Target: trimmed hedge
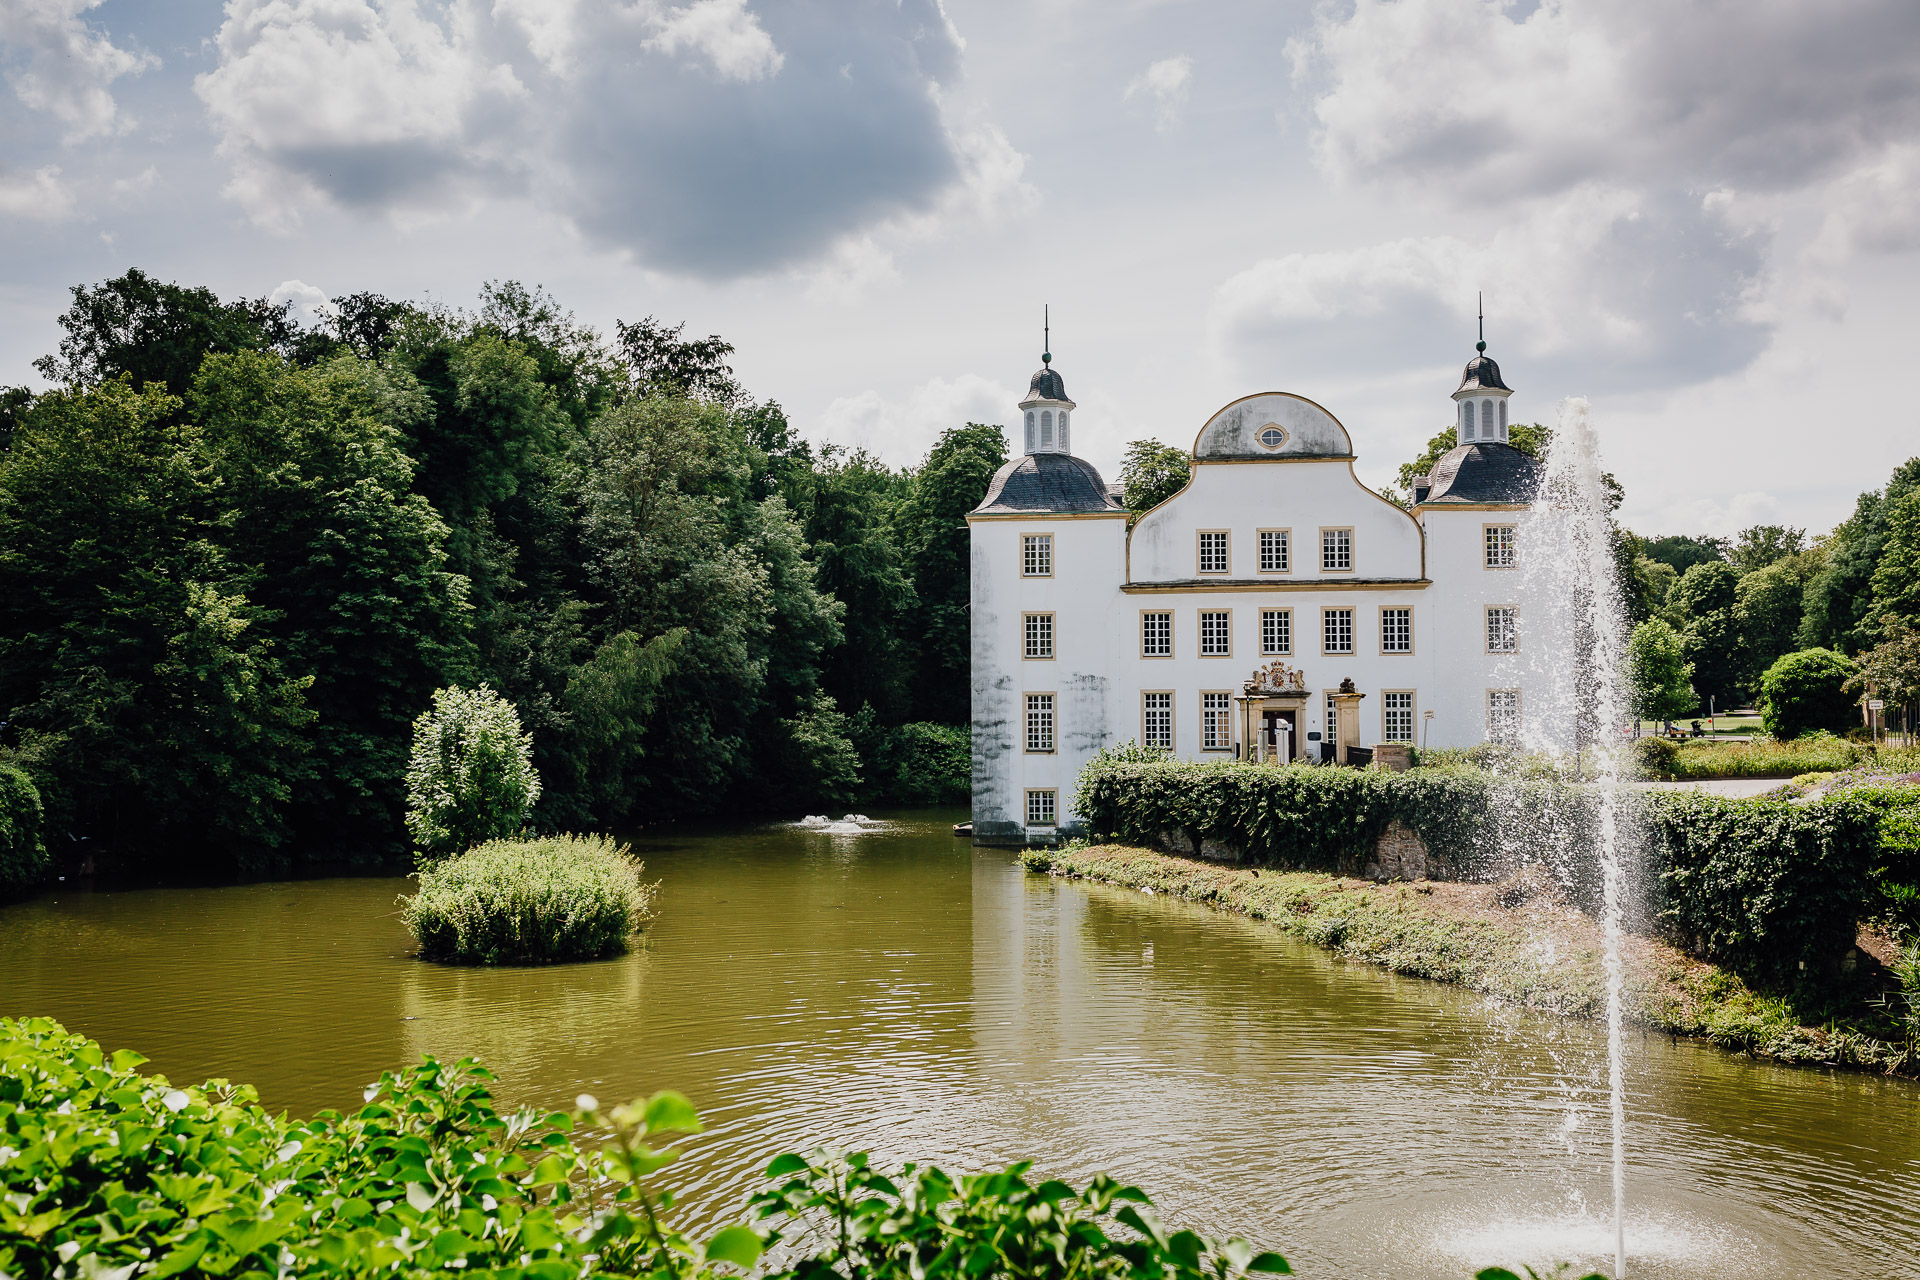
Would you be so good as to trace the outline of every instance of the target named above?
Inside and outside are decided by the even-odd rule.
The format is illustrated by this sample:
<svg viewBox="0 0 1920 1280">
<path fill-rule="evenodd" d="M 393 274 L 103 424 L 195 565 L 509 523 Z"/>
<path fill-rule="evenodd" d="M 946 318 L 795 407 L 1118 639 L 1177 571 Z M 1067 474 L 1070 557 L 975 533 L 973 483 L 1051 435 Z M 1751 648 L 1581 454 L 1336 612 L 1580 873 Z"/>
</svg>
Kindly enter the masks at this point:
<svg viewBox="0 0 1920 1280">
<path fill-rule="evenodd" d="M 470 964 L 529 964 L 604 958 L 621 953 L 648 916 L 653 888 L 640 882 L 640 866 L 626 849 L 601 836 L 564 835 L 527 840 L 495 840 L 420 873 L 420 892 L 402 899 L 404 920 L 427 959 Z"/>
<path fill-rule="evenodd" d="M 38 790 L 27 773 L 16 765 L 0 762 L 0 898 L 34 888 L 47 877 L 51 860 L 44 845 L 42 803 Z"/>
<path fill-rule="evenodd" d="M 1591 910 L 1601 897 L 1597 859 L 1585 856 L 1601 799 L 1597 788 L 1537 778 L 1512 778 L 1465 768 L 1422 768 L 1405 772 L 1142 760 L 1120 754 L 1096 758 L 1083 773 L 1075 805 L 1096 837 L 1159 847 L 1177 833 L 1197 852 L 1210 840 L 1235 848 L 1246 862 L 1300 870 L 1356 875 L 1372 858 L 1379 835 L 1396 819 L 1418 833 L 1448 879 L 1496 881 L 1529 862 L 1545 865 L 1576 904 Z M 1646 890 L 1647 923 L 1699 957 L 1769 978 L 1797 979 L 1803 963 L 1817 977 L 1828 973 L 1853 944 L 1880 853 L 1880 822 L 1872 807 L 1847 799 L 1805 805 L 1664 791 L 1634 792 L 1621 815 L 1629 846 L 1645 849 L 1637 883 Z"/>
<path fill-rule="evenodd" d="M 1800 981 L 1802 967 L 1821 978 L 1853 946 L 1868 897 L 1879 848 L 1879 816 L 1867 805 L 1843 798 L 1798 806 L 1784 801 L 1746 800 L 1676 790 L 1654 794 L 1648 807 L 1661 888 L 1660 925 L 1676 944 L 1696 955 L 1740 972 L 1787 982 Z"/>
</svg>

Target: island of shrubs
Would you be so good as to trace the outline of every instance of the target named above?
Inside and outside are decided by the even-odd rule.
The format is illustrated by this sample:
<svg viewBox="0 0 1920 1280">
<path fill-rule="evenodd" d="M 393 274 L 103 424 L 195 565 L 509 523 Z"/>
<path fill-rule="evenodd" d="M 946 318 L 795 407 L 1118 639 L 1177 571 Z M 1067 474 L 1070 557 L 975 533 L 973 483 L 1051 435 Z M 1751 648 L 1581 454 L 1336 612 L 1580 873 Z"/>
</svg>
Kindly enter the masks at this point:
<svg viewBox="0 0 1920 1280">
<path fill-rule="evenodd" d="M 407 779 L 409 830 L 416 842 L 420 890 L 402 900 L 403 918 L 426 959 L 465 964 L 531 964 L 606 958 L 624 952 L 649 915 L 653 888 L 641 880 L 641 867 L 628 848 L 599 835 L 526 835 L 524 822 L 540 791 L 530 735 L 523 732 L 515 708 L 485 685 L 476 690 L 441 688 L 416 722 Z"/>
</svg>

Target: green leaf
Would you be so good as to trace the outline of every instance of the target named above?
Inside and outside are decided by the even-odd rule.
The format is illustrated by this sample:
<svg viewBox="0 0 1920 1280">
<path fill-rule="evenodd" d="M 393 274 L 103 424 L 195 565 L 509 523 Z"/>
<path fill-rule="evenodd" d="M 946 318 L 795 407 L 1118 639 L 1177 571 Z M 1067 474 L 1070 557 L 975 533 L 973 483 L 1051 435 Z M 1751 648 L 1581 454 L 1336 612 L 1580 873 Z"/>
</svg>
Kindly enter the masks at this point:
<svg viewBox="0 0 1920 1280">
<path fill-rule="evenodd" d="M 147 1057 L 131 1049 L 123 1048 L 114 1052 L 111 1059 L 112 1066 L 117 1071 L 131 1071 L 136 1067 L 149 1061 Z"/>
<path fill-rule="evenodd" d="M 542 1187 L 565 1182 L 569 1175 L 571 1164 L 569 1159 L 558 1154 L 549 1154 L 541 1159 L 534 1170 L 531 1186 Z"/>
<path fill-rule="evenodd" d="M 1475 1280 L 1522 1280 L 1517 1274 L 1504 1268 L 1495 1266 L 1483 1269 L 1475 1273 Z"/>
<path fill-rule="evenodd" d="M 143 1280 L 161 1280 L 187 1270 L 196 1265 L 209 1246 L 211 1240 L 206 1236 L 201 1234 L 169 1252 L 152 1270 L 144 1273 Z"/>
<path fill-rule="evenodd" d="M 722 1229 L 707 1242 L 704 1252 L 707 1260 L 732 1263 L 744 1269 L 751 1268 L 758 1260 L 763 1250 L 762 1242 L 757 1234 L 747 1227 L 735 1225 Z"/>
<path fill-rule="evenodd" d="M 1252 1259 L 1245 1268 L 1249 1272 L 1289 1275 L 1293 1274 L 1290 1265 L 1282 1255 L 1272 1252 L 1262 1252 Z"/>
<path fill-rule="evenodd" d="M 774 1158 L 765 1171 L 765 1176 L 769 1178 L 780 1177 L 804 1171 L 809 1168 L 808 1162 L 796 1153 L 784 1153 Z"/>
<path fill-rule="evenodd" d="M 689 1100 L 682 1094 L 669 1090 L 657 1093 L 648 1100 L 644 1113 L 646 1130 L 649 1135 L 662 1132 L 681 1133 L 699 1133 L 701 1126 L 697 1113 Z"/>
</svg>

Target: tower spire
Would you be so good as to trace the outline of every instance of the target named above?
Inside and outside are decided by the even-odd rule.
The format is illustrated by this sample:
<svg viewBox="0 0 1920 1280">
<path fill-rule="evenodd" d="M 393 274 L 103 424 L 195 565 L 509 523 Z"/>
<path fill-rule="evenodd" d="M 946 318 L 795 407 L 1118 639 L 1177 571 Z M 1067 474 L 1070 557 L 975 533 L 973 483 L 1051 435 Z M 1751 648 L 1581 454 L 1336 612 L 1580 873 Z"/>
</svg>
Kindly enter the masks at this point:
<svg viewBox="0 0 1920 1280">
<path fill-rule="evenodd" d="M 1043 366 L 1050 366 L 1051 355 L 1050 350 L 1050 307 L 1043 303 Z"/>
<path fill-rule="evenodd" d="M 1484 291 L 1477 293 L 1478 324 L 1479 328 L 1476 350 L 1481 353 L 1485 353 L 1486 345 L 1484 337 Z"/>
</svg>

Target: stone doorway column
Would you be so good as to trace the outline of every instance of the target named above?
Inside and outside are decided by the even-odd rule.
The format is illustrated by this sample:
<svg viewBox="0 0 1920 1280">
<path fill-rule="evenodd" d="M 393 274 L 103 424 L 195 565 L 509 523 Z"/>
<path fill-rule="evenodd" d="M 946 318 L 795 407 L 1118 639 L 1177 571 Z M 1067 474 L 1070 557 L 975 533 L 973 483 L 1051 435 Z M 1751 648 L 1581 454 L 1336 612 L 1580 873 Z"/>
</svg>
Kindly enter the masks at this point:
<svg viewBox="0 0 1920 1280">
<path fill-rule="evenodd" d="M 1351 679 L 1342 680 L 1339 690 L 1327 696 L 1335 705 L 1337 717 L 1337 740 L 1335 746 L 1335 761 L 1342 766 L 1348 763 L 1348 748 L 1360 746 L 1359 723 L 1360 702 L 1365 695 L 1357 691 Z"/>
</svg>

